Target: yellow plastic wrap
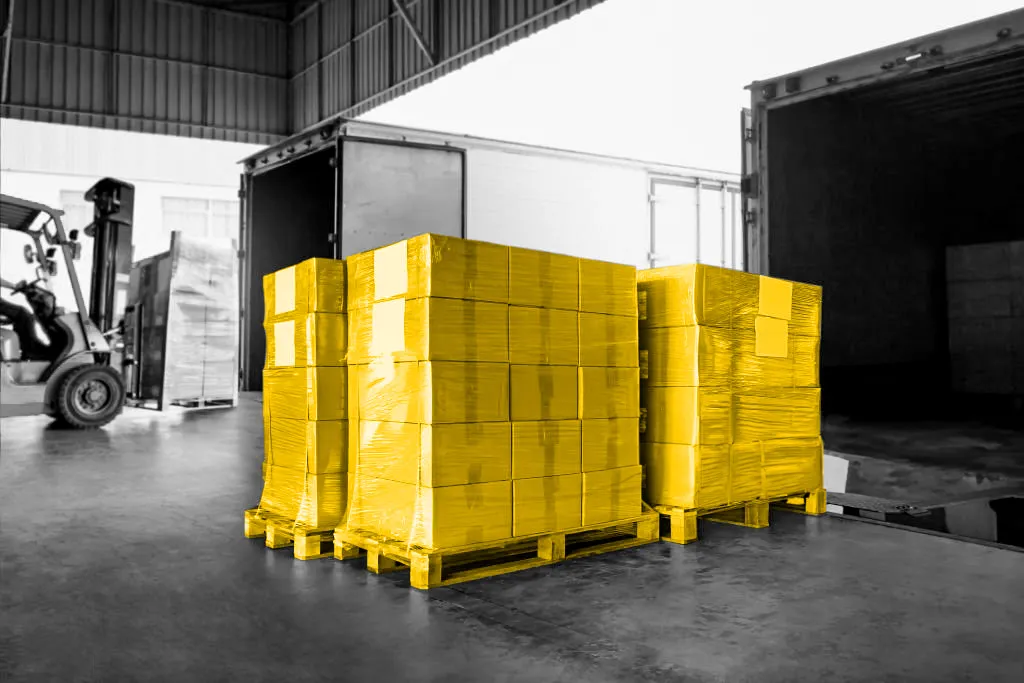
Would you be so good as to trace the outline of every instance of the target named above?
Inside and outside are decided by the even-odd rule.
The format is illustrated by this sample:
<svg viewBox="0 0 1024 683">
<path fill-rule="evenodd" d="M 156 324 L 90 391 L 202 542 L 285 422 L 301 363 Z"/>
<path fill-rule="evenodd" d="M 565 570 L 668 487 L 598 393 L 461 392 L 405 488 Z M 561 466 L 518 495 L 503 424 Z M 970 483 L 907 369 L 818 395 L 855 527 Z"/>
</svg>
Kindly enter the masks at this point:
<svg viewBox="0 0 1024 683">
<path fill-rule="evenodd" d="M 303 420 L 339 420 L 347 418 L 347 367 L 288 367 L 263 370 L 263 404 L 265 417 L 270 417 Z"/>
<path fill-rule="evenodd" d="M 348 422 L 344 420 L 301 420 L 271 417 L 265 435 L 270 437 L 265 443 L 266 461 L 272 466 L 289 468 L 316 474 L 325 474 L 348 471 Z"/>
<path fill-rule="evenodd" d="M 642 508 L 641 500 L 642 472 L 641 466 L 635 466 L 587 472 L 583 474 L 583 501 L 582 520 L 584 526 L 606 523 L 639 515 Z"/>
<path fill-rule="evenodd" d="M 390 358 L 396 361 L 420 361 L 431 360 L 456 361 L 507 362 L 509 357 L 509 314 L 507 305 L 487 302 L 436 298 L 394 299 L 355 309 L 350 314 L 349 339 L 349 362 L 365 363 L 382 358 Z"/>
<path fill-rule="evenodd" d="M 336 526 L 343 517 L 349 498 L 349 478 L 346 473 L 312 474 L 287 467 L 281 467 L 264 464 L 264 487 L 259 506 L 260 513 L 294 521 L 296 526 L 327 531 Z"/>
<path fill-rule="evenodd" d="M 396 363 L 386 360 L 358 366 L 350 373 L 350 400 L 355 402 L 354 418 L 363 420 L 433 424 L 471 422 L 509 422 L 509 365 L 500 363 L 420 362 Z"/>
<path fill-rule="evenodd" d="M 344 313 L 346 300 L 345 283 L 346 279 L 345 262 L 341 260 L 314 258 L 264 276 L 263 283 L 265 310 L 265 323 L 286 318 L 295 318 L 311 313 Z"/>
<path fill-rule="evenodd" d="M 568 366 L 511 365 L 511 383 L 510 409 L 512 421 L 567 420 L 577 419 L 578 397 L 576 379 L 577 368 Z"/>
<path fill-rule="evenodd" d="M 769 497 L 776 497 L 814 490 L 823 486 L 823 446 L 820 437 L 802 439 L 781 439 L 762 442 L 762 453 L 764 469 L 765 495 Z"/>
<path fill-rule="evenodd" d="M 450 548 L 509 538 L 512 532 L 512 481 L 506 481 L 434 488 L 357 475 L 347 519 L 347 529 L 373 533 L 382 537 L 430 549 Z"/>
<path fill-rule="evenodd" d="M 517 364 L 540 365 L 578 365 L 580 352 L 577 313 L 573 311 L 517 306 L 510 306 L 508 310 L 508 347 L 511 362 Z"/>
<path fill-rule="evenodd" d="M 578 473 L 581 471 L 581 425 L 578 420 L 550 421 L 520 422 L 512 422 L 512 478 L 517 479 L 545 477 Z"/>
<path fill-rule="evenodd" d="M 582 367 L 578 369 L 579 387 L 579 418 L 587 419 L 639 418 L 640 414 L 639 405 L 639 368 L 602 368 Z"/>
<path fill-rule="evenodd" d="M 743 272 L 698 264 L 641 270 L 637 272 L 637 284 L 640 295 L 640 326 L 650 328 L 701 325 L 730 328 L 734 307 L 733 290 L 741 287 L 743 282 L 758 277 Z"/>
<path fill-rule="evenodd" d="M 637 317 L 633 316 L 623 316 L 587 313 L 579 313 L 579 330 L 580 348 L 579 365 L 593 367 L 637 367 L 639 359 Z"/>
<path fill-rule="evenodd" d="M 589 313 L 599 313 L 631 317 L 637 317 L 637 272 L 636 267 L 586 259 L 580 259 L 580 288 L 579 311 Z"/>
<path fill-rule="evenodd" d="M 641 332 L 641 348 L 647 351 L 646 383 L 652 387 L 670 386 L 689 387 L 729 387 L 733 360 L 733 343 L 730 331 L 706 326 L 687 326 L 682 327 L 648 328 Z"/>
<path fill-rule="evenodd" d="M 756 499 L 763 495 L 762 480 L 762 462 L 757 444 L 699 446 L 678 444 L 646 443 L 642 447 L 642 460 L 646 471 L 645 500 L 652 505 L 661 505 L 691 509 L 710 509 Z"/>
<path fill-rule="evenodd" d="M 347 363 L 347 334 L 346 316 L 342 314 L 320 313 L 312 313 L 292 319 L 275 321 L 265 324 L 267 347 L 266 368 L 322 366 L 341 366 Z"/>
<path fill-rule="evenodd" d="M 734 396 L 734 410 L 733 441 L 737 443 L 763 441 L 781 438 L 812 438 L 820 436 L 820 389 L 765 389 L 737 391 Z"/>
<path fill-rule="evenodd" d="M 598 420 L 589 419 L 581 421 L 582 429 L 582 471 L 586 472 L 639 465 L 639 418 L 619 418 Z"/>
<path fill-rule="evenodd" d="M 582 473 L 513 480 L 513 536 L 522 536 L 563 531 L 581 526 L 582 514 Z"/>
<path fill-rule="evenodd" d="M 508 480 L 511 476 L 512 460 L 512 428 L 509 422 L 471 423 L 429 425 L 390 422 L 360 421 L 358 442 L 354 448 L 354 463 L 359 476 L 433 487 L 450 486 Z"/>
<path fill-rule="evenodd" d="M 373 303 L 398 298 L 414 299 L 425 297 L 437 297 L 509 303 L 509 247 L 440 235 L 424 234 L 385 247 L 355 255 L 348 259 L 349 310 L 365 307 Z"/>
<path fill-rule="evenodd" d="M 509 302 L 516 305 L 575 311 L 579 308 L 579 259 L 569 256 L 514 247 L 509 248 Z"/>
<path fill-rule="evenodd" d="M 646 414 L 645 429 L 641 437 L 644 442 L 681 444 L 686 445 L 712 445 L 727 444 L 732 441 L 732 394 L 727 390 L 713 388 L 709 389 L 693 387 L 648 387 L 644 392 Z"/>
</svg>

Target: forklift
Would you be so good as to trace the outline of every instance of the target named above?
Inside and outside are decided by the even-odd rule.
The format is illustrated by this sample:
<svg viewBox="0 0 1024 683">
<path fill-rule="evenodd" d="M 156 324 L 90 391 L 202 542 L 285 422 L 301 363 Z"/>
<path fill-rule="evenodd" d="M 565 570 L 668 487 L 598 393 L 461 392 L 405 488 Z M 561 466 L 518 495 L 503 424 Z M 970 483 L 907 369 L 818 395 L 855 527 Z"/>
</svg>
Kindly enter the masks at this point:
<svg viewBox="0 0 1024 683">
<path fill-rule="evenodd" d="M 15 284 L 13 291 L 26 297 L 35 322 L 42 328 L 49 342 L 44 351 L 31 353 L 22 350 L 18 334 L 13 329 L 14 321 L 0 316 L 0 417 L 46 414 L 62 425 L 77 429 L 95 429 L 106 425 L 122 412 L 126 393 L 124 380 L 110 360 L 119 331 L 114 322 L 117 277 L 129 273 L 131 262 L 131 235 L 134 205 L 134 186 L 108 177 L 95 184 L 84 197 L 94 204 L 94 221 L 83 230 L 94 242 L 88 315 L 74 263 L 80 258 L 82 249 L 77 228 L 67 233 L 61 219 L 63 212 L 45 205 L 0 194 L 0 233 L 11 231 L 28 236 L 23 252 L 25 262 L 35 266 L 35 280 Z M 60 274 L 58 251 L 74 295 L 77 312 L 68 313 L 58 305 L 50 282 Z"/>
</svg>

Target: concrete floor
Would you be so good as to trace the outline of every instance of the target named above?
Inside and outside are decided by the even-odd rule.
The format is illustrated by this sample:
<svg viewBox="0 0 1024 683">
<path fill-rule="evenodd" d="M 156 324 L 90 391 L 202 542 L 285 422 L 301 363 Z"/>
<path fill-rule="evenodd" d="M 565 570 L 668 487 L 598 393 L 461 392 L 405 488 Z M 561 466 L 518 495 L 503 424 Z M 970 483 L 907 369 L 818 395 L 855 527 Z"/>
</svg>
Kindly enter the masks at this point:
<svg viewBox="0 0 1024 683">
<path fill-rule="evenodd" d="M 766 531 L 705 524 L 702 541 L 688 547 L 658 544 L 425 593 L 411 590 L 402 575 L 373 576 L 359 562 L 295 561 L 289 551 L 272 551 L 241 536 L 242 510 L 258 501 L 262 436 L 258 403 L 246 398 L 237 410 L 174 416 L 128 414 L 105 431 L 84 434 L 47 429 L 43 419 L 17 418 L 0 421 L 0 593 L 0 680 L 79 681 L 377 680 L 414 681 L 856 681 L 1019 680 L 1024 664 L 1019 634 L 1024 626 L 1024 554 L 855 521 L 777 513 Z"/>
</svg>

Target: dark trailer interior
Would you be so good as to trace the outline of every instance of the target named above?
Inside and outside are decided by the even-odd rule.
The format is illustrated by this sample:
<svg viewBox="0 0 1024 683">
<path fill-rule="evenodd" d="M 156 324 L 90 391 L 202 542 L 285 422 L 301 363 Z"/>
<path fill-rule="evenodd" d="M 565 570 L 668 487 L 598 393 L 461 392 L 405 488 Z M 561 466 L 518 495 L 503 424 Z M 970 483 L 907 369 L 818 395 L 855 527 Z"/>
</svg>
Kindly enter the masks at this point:
<svg viewBox="0 0 1024 683">
<path fill-rule="evenodd" d="M 984 37 L 998 47 L 935 66 L 906 67 L 900 76 L 829 88 L 828 70 L 846 68 L 842 62 L 817 68 L 812 76 L 822 92 L 789 96 L 801 79 L 775 79 L 776 91 L 766 95 L 765 82 L 754 84 L 755 122 L 759 132 L 760 199 L 768 217 L 760 224 L 759 242 L 767 247 L 768 274 L 823 285 L 822 367 L 823 435 L 827 447 L 837 451 L 910 459 L 985 472 L 998 461 L 1003 472 L 1024 479 L 1024 243 L 1024 41 L 1020 31 L 1003 30 Z M 1022 11 L 994 20 L 1019 22 L 1024 21 Z"/>
</svg>

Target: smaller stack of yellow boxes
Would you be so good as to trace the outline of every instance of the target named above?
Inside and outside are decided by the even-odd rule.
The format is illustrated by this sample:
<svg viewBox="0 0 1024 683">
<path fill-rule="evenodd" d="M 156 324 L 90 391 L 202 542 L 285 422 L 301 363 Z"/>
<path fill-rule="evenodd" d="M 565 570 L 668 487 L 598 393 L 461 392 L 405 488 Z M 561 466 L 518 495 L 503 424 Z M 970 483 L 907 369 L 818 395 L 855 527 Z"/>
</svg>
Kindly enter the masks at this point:
<svg viewBox="0 0 1024 683">
<path fill-rule="evenodd" d="M 267 346 L 263 396 L 265 450 L 264 487 L 258 513 L 266 519 L 293 523 L 297 527 L 316 530 L 330 530 L 343 518 L 348 498 L 348 425 L 346 413 L 347 378 L 346 373 L 347 330 L 345 308 L 345 263 L 341 260 L 314 258 L 264 277 L 265 323 Z"/>
<path fill-rule="evenodd" d="M 641 397 L 645 410 L 642 457 L 646 470 L 645 498 L 650 504 L 690 510 L 708 510 L 745 502 L 820 491 L 822 484 L 822 447 L 820 437 L 820 391 L 818 384 L 821 302 L 821 287 L 702 265 L 689 265 L 654 269 L 638 272 L 641 314 L 640 343 L 645 364 Z"/>
<path fill-rule="evenodd" d="M 427 234 L 349 258 L 350 366 L 350 417 L 354 471 L 353 493 L 345 530 L 440 550 L 633 518 L 641 512 L 638 435 L 639 401 L 635 269 L 529 250 Z"/>
</svg>

